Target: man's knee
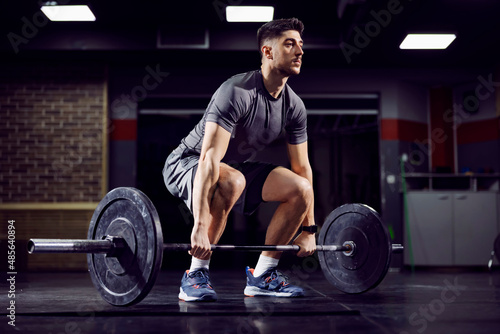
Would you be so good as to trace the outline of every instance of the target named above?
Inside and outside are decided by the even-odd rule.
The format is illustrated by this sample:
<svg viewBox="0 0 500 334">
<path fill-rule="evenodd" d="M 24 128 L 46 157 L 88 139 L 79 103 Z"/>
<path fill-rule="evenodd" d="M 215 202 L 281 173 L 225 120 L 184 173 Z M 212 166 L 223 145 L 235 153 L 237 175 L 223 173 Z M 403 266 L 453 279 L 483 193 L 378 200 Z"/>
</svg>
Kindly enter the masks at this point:
<svg viewBox="0 0 500 334">
<path fill-rule="evenodd" d="M 226 175 L 220 178 L 218 184 L 219 189 L 224 198 L 231 199 L 235 201 L 239 198 L 243 191 L 245 187 L 246 183 L 245 178 L 243 174 L 237 170 L 230 170 L 232 171 L 227 171 Z"/>
<path fill-rule="evenodd" d="M 294 180 L 294 185 L 288 201 L 292 201 L 298 205 L 303 206 L 306 208 L 310 206 L 313 200 L 313 190 L 312 186 L 309 181 L 305 177 L 297 176 Z"/>
</svg>

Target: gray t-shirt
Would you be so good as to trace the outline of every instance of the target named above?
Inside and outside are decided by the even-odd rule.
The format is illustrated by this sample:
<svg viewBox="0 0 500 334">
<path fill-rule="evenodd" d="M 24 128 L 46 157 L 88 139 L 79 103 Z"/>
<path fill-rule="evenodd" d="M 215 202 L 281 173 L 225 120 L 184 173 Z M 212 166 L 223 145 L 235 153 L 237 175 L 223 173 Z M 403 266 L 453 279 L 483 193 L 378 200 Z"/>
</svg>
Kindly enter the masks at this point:
<svg viewBox="0 0 500 334">
<path fill-rule="evenodd" d="M 288 143 L 296 145 L 307 141 L 307 116 L 305 107 L 302 101 L 292 89 L 286 84 L 278 98 L 273 98 L 265 88 L 261 72 L 257 70 L 233 76 L 222 84 L 212 97 L 202 119 L 189 134 L 182 140 L 181 145 L 185 147 L 184 154 L 200 156 L 205 126 L 206 122 L 213 122 L 219 125 L 232 134 L 229 146 L 223 161 L 228 163 L 251 161 L 257 152 L 264 148 L 283 134 L 285 134 Z"/>
</svg>

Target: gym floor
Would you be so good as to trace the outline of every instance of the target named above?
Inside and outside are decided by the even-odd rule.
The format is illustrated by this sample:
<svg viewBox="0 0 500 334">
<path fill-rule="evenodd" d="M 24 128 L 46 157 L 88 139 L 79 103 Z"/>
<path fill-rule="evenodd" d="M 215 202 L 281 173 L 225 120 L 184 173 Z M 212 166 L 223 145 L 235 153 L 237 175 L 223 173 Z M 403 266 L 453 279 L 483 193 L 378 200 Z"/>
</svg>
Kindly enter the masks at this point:
<svg viewBox="0 0 500 334">
<path fill-rule="evenodd" d="M 163 270 L 152 290 L 141 303 L 128 307 L 114 307 L 103 301 L 92 284 L 88 273 L 16 273 L 15 327 L 8 328 L 9 332 L 16 330 L 22 333 L 172 333 L 301 333 L 319 331 L 331 333 L 341 332 L 358 333 L 497 333 L 500 326 L 500 271 L 497 267 L 493 272 L 443 271 L 389 272 L 379 286 L 361 295 L 347 295 L 333 288 L 324 277 L 320 270 L 299 275 L 290 275 L 294 281 L 306 289 L 307 297 L 292 299 L 245 297 L 242 292 L 245 284 L 244 271 L 212 269 L 211 278 L 220 300 L 212 303 L 187 303 L 176 299 L 182 272 Z M 9 327 L 6 306 L 9 302 L 7 294 L 3 292 L 0 297 L 2 328 Z M 1 291 L 8 290 L 3 279 Z"/>
</svg>

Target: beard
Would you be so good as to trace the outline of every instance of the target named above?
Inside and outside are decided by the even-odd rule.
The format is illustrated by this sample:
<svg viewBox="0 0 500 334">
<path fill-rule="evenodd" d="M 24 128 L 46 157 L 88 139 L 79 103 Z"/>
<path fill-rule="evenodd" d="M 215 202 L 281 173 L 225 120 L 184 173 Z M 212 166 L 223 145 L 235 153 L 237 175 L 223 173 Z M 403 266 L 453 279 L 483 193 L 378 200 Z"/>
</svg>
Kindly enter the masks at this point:
<svg viewBox="0 0 500 334">
<path fill-rule="evenodd" d="M 278 71 L 284 76 L 290 77 L 291 76 L 297 75 L 300 73 L 301 67 L 302 66 L 287 65 L 283 65 L 278 67 L 277 66 Z"/>
</svg>

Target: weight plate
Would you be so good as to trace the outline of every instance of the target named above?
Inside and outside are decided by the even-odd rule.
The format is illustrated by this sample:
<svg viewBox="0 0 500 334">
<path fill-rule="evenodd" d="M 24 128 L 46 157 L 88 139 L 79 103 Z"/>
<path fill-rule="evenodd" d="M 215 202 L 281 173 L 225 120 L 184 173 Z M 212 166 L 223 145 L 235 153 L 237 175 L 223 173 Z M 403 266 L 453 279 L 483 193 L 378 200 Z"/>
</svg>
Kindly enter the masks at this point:
<svg viewBox="0 0 500 334">
<path fill-rule="evenodd" d="M 348 241 L 353 241 L 355 245 L 355 250 L 351 256 L 347 255 L 343 252 L 318 252 L 319 259 L 324 275 L 330 283 L 340 290 L 347 293 L 362 293 L 376 287 L 382 280 L 386 274 L 390 264 L 392 247 L 387 229 L 382 222 L 378 213 L 368 206 L 361 204 L 346 204 L 332 211 L 326 219 L 321 229 L 318 239 L 318 245 L 341 245 Z"/>
<path fill-rule="evenodd" d="M 112 257 L 105 254 L 88 254 L 87 258 L 89 270 L 92 281 L 104 300 L 113 305 L 122 306 L 130 305 L 140 302 L 149 292 L 153 286 L 161 268 L 163 252 L 163 238 L 159 216 L 153 204 L 147 196 L 138 189 L 122 187 L 111 190 L 101 201 L 97 207 L 92 217 L 89 228 L 88 235 L 88 240 L 100 240 L 108 236 L 122 237 L 126 245 L 124 250 L 120 252 L 118 256 Z"/>
</svg>

